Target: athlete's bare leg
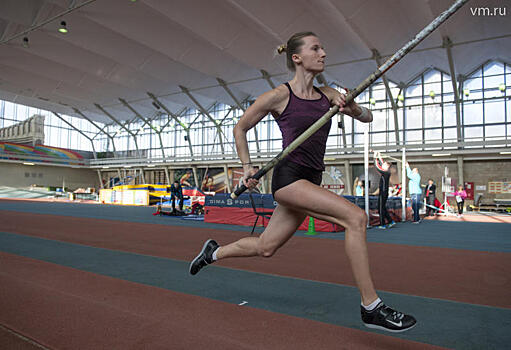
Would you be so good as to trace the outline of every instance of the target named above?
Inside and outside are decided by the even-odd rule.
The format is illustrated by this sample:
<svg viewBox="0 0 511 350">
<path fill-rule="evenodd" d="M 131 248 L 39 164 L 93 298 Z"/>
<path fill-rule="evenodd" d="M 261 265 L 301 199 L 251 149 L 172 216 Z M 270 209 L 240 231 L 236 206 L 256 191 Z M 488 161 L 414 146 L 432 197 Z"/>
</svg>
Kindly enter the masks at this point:
<svg viewBox="0 0 511 350">
<path fill-rule="evenodd" d="M 343 198 L 306 180 L 299 180 L 278 190 L 275 194 L 275 199 L 279 204 L 274 212 L 267 228 L 260 237 L 247 237 L 225 246 L 220 247 L 217 252 L 217 258 L 222 259 L 233 257 L 263 256 L 268 257 L 272 256 L 278 248 L 290 239 L 307 215 L 343 226 L 346 230 L 345 246 L 346 252 L 350 261 L 353 274 L 361 295 L 362 301 L 366 306 L 378 298 L 370 275 L 369 262 L 366 241 L 366 235 L 367 217 L 364 211 L 355 205 Z"/>
<path fill-rule="evenodd" d="M 288 206 L 293 205 L 293 208 L 316 218 L 340 225 L 345 228 L 345 250 L 350 261 L 353 274 L 364 304 L 368 305 L 377 299 L 377 295 L 372 280 L 370 272 L 366 240 L 367 217 L 364 211 L 360 208 L 342 197 L 337 195 L 332 192 L 305 180 L 299 180 L 277 191 L 274 197 L 278 202 Z"/>
<path fill-rule="evenodd" d="M 299 212 L 284 205 L 279 204 L 274 211 L 268 225 L 262 234 L 258 237 L 246 237 L 225 246 L 221 246 L 217 252 L 217 259 L 221 259 L 231 257 L 241 257 L 258 256 L 271 257 L 275 252 L 279 248 L 289 240 L 303 221 L 306 216 L 303 212 Z"/>
</svg>

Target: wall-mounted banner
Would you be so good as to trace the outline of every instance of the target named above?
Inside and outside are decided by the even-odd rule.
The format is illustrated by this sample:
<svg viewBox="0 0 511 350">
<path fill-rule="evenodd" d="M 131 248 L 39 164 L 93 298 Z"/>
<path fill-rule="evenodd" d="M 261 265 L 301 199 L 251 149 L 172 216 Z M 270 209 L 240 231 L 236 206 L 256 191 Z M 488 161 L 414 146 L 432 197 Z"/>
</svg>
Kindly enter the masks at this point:
<svg viewBox="0 0 511 350">
<path fill-rule="evenodd" d="M 225 173 L 223 168 L 207 168 L 205 169 L 199 169 L 198 174 L 201 179 L 201 185 L 200 189 L 204 192 L 225 193 L 227 192 L 226 182 L 226 178 Z"/>
<path fill-rule="evenodd" d="M 181 185 L 184 186 L 191 187 L 195 187 L 197 183 L 194 178 L 193 172 L 192 169 L 176 169 L 174 175 L 175 179 L 180 182 Z"/>
<path fill-rule="evenodd" d="M 322 187 L 327 189 L 339 195 L 343 194 L 345 188 L 345 184 L 343 180 L 343 174 L 340 169 L 334 166 L 327 166 L 323 175 Z"/>
</svg>

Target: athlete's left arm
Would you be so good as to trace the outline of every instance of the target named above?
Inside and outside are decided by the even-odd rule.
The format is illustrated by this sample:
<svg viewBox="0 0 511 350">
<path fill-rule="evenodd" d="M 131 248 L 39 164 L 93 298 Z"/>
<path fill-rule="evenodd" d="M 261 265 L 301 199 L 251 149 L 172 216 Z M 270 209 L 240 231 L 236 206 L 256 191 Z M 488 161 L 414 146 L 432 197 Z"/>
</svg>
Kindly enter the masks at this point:
<svg viewBox="0 0 511 350">
<path fill-rule="evenodd" d="M 373 118 L 371 111 L 369 109 L 360 106 L 354 101 L 346 105 L 346 95 L 341 93 L 335 89 L 325 86 L 320 88 L 330 101 L 331 105 L 337 105 L 340 107 L 339 112 L 349 115 L 353 118 L 365 123 L 372 122 Z"/>
</svg>

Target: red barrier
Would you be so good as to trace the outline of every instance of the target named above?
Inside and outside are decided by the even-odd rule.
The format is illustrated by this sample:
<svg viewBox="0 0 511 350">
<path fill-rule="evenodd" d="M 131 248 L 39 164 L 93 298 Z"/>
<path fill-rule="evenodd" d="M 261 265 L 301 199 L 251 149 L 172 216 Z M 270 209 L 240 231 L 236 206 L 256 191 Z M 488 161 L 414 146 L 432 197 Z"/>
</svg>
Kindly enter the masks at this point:
<svg viewBox="0 0 511 350">
<path fill-rule="evenodd" d="M 221 207 L 207 207 L 205 211 L 204 222 L 248 226 L 252 226 L 256 220 L 256 216 L 251 208 Z M 315 219 L 315 229 L 319 232 L 335 232 L 342 231 L 343 227 L 321 220 Z M 300 226 L 298 230 L 308 230 L 309 218 L 308 216 Z M 269 220 L 261 216 L 258 222 L 258 226 L 262 226 L 266 227 L 269 221 Z M 271 212 L 274 210 L 265 208 L 264 212 Z"/>
<path fill-rule="evenodd" d="M 256 216 L 251 208 L 223 207 L 212 207 L 206 207 L 204 219 L 204 222 L 247 226 L 252 226 L 256 220 Z M 315 229 L 319 232 L 335 232 L 344 231 L 344 227 L 321 220 L 315 218 Z M 378 226 L 379 224 L 378 210 L 371 210 L 369 224 L 372 226 Z M 397 222 L 401 221 L 401 209 L 388 209 L 389 213 L 393 220 Z M 308 230 L 309 218 L 307 216 L 303 223 L 300 225 L 299 230 Z M 269 220 L 261 216 L 257 226 L 267 226 Z M 407 214 L 407 219 L 410 220 L 412 215 L 411 209 L 408 207 Z M 265 208 L 264 212 L 272 212 L 272 209 Z"/>
</svg>

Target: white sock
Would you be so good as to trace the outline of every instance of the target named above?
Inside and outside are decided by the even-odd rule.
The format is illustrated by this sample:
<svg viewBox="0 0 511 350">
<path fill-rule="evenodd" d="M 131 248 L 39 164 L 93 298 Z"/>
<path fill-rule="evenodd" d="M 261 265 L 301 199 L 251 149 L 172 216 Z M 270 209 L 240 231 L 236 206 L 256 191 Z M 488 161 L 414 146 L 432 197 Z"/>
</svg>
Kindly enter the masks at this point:
<svg viewBox="0 0 511 350">
<path fill-rule="evenodd" d="M 213 252 L 212 256 L 212 260 L 215 261 L 217 260 L 217 252 L 219 248 L 218 248 Z"/>
<path fill-rule="evenodd" d="M 368 311 L 371 311 L 376 308 L 376 307 L 381 301 L 380 297 L 379 299 L 378 297 L 376 300 L 369 305 L 364 305 L 361 301 L 361 305 Z"/>
</svg>

